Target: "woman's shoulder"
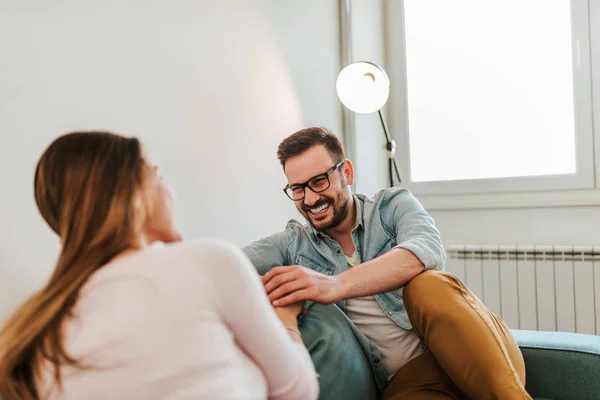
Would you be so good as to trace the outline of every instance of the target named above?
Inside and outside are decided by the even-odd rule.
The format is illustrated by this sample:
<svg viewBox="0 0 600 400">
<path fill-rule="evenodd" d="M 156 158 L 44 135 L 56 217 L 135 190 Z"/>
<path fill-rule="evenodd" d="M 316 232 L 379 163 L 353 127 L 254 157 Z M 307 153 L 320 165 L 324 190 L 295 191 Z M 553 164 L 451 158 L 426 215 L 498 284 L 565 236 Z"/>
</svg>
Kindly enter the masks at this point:
<svg viewBox="0 0 600 400">
<path fill-rule="evenodd" d="M 229 277 L 233 275 L 237 276 L 245 274 L 249 271 L 256 274 L 255 269 L 246 255 L 239 247 L 228 241 L 217 239 L 195 239 L 169 244 L 155 244 L 141 254 L 137 260 L 132 260 L 136 265 L 136 271 L 160 280 L 188 280 L 192 282 L 199 279 L 203 281 L 210 279 L 214 282 L 220 277 Z"/>
<path fill-rule="evenodd" d="M 96 272 L 82 290 L 80 298 L 82 306 L 88 304 L 96 304 L 100 299 L 105 308 L 110 307 L 110 302 L 122 307 L 125 298 L 129 308 L 147 309 L 151 303 L 153 309 L 172 305 L 198 307 L 202 304 L 211 302 L 228 287 L 233 279 L 251 278 L 258 273 L 249 271 L 254 268 L 242 251 L 235 245 L 226 241 L 210 239 L 201 239 L 169 244 L 157 243 L 142 251 L 110 263 Z M 158 307 L 157 301 L 163 305 Z"/>
<path fill-rule="evenodd" d="M 233 244 L 224 240 L 214 239 L 196 239 L 169 244 L 158 242 L 152 244 L 147 249 L 107 264 L 94 274 L 86 289 L 95 289 L 107 283 L 136 281 L 162 287 L 172 284 L 179 286 L 204 284 L 208 282 L 216 283 L 220 276 L 238 275 L 245 270 L 253 269 L 252 265 L 240 248 Z"/>
</svg>

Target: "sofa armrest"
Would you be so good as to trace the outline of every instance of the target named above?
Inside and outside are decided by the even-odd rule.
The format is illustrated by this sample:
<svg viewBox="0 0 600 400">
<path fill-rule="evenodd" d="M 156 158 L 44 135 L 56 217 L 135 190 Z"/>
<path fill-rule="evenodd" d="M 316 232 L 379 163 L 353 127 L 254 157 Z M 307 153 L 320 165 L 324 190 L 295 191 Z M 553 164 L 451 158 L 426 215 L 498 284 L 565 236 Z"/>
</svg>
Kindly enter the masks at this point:
<svg viewBox="0 0 600 400">
<path fill-rule="evenodd" d="M 523 354 L 526 368 L 526 389 L 534 398 L 592 400 L 600 400 L 600 337 L 590 335 L 556 332 L 513 330 L 515 338 Z"/>
</svg>

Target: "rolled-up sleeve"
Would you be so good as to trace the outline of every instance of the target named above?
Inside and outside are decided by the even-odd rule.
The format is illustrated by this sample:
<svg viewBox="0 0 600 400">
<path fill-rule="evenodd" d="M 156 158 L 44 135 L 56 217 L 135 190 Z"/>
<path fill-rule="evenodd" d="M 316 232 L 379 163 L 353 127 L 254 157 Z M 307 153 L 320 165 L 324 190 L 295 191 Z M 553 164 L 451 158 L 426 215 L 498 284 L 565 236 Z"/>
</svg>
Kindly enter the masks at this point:
<svg viewBox="0 0 600 400">
<path fill-rule="evenodd" d="M 433 218 L 426 211 L 418 200 L 407 189 L 391 189 L 382 200 L 382 221 L 386 230 L 389 230 L 396 240 L 396 248 L 403 248 L 412 252 L 424 265 L 426 270 L 433 269 L 444 270 L 446 256 L 439 232 L 435 225 Z"/>
</svg>

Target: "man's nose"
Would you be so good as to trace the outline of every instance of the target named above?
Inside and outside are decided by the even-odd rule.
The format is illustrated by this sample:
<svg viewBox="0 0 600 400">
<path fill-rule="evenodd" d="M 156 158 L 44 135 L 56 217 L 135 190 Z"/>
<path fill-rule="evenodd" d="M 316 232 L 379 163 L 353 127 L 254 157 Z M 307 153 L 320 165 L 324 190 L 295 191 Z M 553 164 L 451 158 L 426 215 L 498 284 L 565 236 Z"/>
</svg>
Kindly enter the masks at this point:
<svg viewBox="0 0 600 400">
<path fill-rule="evenodd" d="M 305 194 L 304 203 L 309 206 L 311 206 L 315 204 L 319 199 L 320 198 L 319 194 L 318 194 L 314 192 L 308 187 L 306 187 L 305 190 Z"/>
</svg>

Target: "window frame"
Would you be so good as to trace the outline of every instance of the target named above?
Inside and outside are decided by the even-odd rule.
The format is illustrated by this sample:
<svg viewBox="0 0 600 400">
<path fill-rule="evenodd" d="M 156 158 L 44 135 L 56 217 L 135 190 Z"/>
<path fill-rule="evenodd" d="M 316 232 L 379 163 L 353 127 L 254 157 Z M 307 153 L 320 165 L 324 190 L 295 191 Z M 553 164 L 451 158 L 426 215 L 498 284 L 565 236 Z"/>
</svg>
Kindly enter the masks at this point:
<svg viewBox="0 0 600 400">
<path fill-rule="evenodd" d="M 596 188 L 596 176 L 600 176 L 600 163 L 595 161 L 595 154 L 600 154 L 600 140 L 594 140 L 594 118 L 600 125 L 600 68 L 594 73 L 592 67 L 594 60 L 600 66 L 600 0 L 571 0 L 572 46 L 576 162 L 577 170 L 575 174 L 459 180 L 422 182 L 410 182 L 410 153 L 409 149 L 406 63 L 404 17 L 404 1 L 387 3 L 386 33 L 388 52 L 388 72 L 391 77 L 391 91 L 390 100 L 386 109 L 393 135 L 398 144 L 397 156 L 403 177 L 402 186 L 409 188 L 413 193 L 430 197 L 455 195 L 463 198 L 471 194 L 518 194 L 529 191 L 535 196 L 536 192 L 590 190 Z M 393 20 L 403 22 L 394 25 Z M 599 22 L 593 25 L 594 18 Z M 592 103 L 594 93 L 596 102 Z"/>
</svg>

